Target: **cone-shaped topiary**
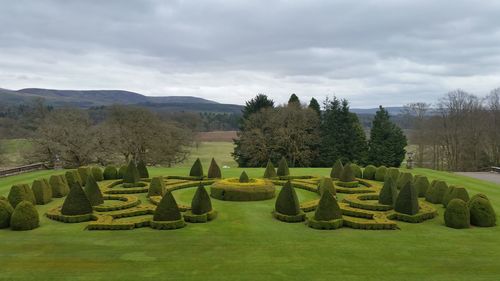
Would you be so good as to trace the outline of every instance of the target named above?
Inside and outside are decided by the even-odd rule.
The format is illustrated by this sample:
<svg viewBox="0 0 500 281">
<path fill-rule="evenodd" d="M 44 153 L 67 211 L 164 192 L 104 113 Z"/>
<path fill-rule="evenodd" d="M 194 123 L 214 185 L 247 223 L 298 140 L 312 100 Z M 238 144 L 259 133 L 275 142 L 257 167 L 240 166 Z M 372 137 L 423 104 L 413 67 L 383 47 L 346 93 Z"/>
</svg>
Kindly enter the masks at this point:
<svg viewBox="0 0 500 281">
<path fill-rule="evenodd" d="M 424 176 L 418 176 L 420 177 L 416 177 L 416 179 L 414 183 L 418 193 L 419 198 L 420 197 L 425 197 L 425 195 L 430 185 L 428 178 Z"/>
<path fill-rule="evenodd" d="M 376 181 L 381 181 L 382 183 L 385 179 L 386 174 L 388 169 L 386 166 L 381 166 L 376 169 L 375 178 Z"/>
<path fill-rule="evenodd" d="M 432 183 L 425 195 L 426 201 L 430 202 L 431 203 L 438 204 L 443 202 L 443 198 L 448 189 L 448 185 L 443 181 L 436 181 L 433 186 Z"/>
<path fill-rule="evenodd" d="M 221 171 L 220 167 L 219 166 L 216 162 L 214 158 L 212 158 L 209 168 L 208 173 L 208 178 L 222 178 Z"/>
<path fill-rule="evenodd" d="M 110 166 L 106 166 L 103 173 L 103 177 L 105 180 L 109 180 L 118 179 L 118 171 L 116 167 L 109 165 Z"/>
<path fill-rule="evenodd" d="M 273 164 L 272 164 L 271 160 L 268 160 L 266 167 L 265 173 L 264 174 L 264 178 L 272 178 L 277 177 L 277 174 Z"/>
<path fill-rule="evenodd" d="M 200 183 L 192 200 L 191 206 L 192 210 L 191 210 L 193 214 L 197 215 L 201 215 L 209 212 L 212 211 L 212 207 L 211 200 L 203 184 Z"/>
<path fill-rule="evenodd" d="M 159 177 L 153 177 L 150 184 L 147 197 L 156 196 L 163 196 L 163 195 L 165 191 L 165 184 L 162 176 Z"/>
<path fill-rule="evenodd" d="M 12 214 L 14 210 L 10 203 L 8 201 L 4 200 L 0 200 L 0 229 L 9 227 Z"/>
<path fill-rule="evenodd" d="M 296 192 L 290 181 L 287 182 L 282 188 L 277 198 L 275 205 L 275 210 L 281 214 L 292 216 L 300 214 L 300 206 Z"/>
<path fill-rule="evenodd" d="M 470 213 L 470 224 L 481 227 L 491 227 L 496 225 L 496 215 L 494 210 L 490 202 L 487 197 L 483 194 L 475 194 L 470 200 L 468 204 L 469 209 Z"/>
<path fill-rule="evenodd" d="M 123 177 L 123 182 L 131 184 L 139 182 L 140 178 L 140 176 L 137 168 L 133 160 L 131 160 L 128 165 L 125 173 Z"/>
<path fill-rule="evenodd" d="M 82 184 L 85 185 L 86 181 L 88 176 L 91 175 L 91 168 L 89 167 L 79 167 L 77 170 L 78 173 L 81 179 Z"/>
<path fill-rule="evenodd" d="M 239 178 L 239 182 L 242 183 L 247 183 L 249 182 L 249 178 L 246 172 L 244 171 L 243 171 L 240 176 Z"/>
<path fill-rule="evenodd" d="M 451 200 L 457 198 L 462 200 L 467 203 L 470 200 L 469 195 L 466 189 L 462 187 L 452 186 L 451 185 L 448 189 L 447 193 L 443 196 L 443 206 L 446 207 Z"/>
<path fill-rule="evenodd" d="M 444 216 L 445 225 L 452 228 L 461 229 L 470 227 L 470 215 L 469 210 L 467 206 L 467 203 L 460 199 L 453 199 L 449 202 L 445 211 Z"/>
<path fill-rule="evenodd" d="M 60 175 L 52 175 L 49 179 L 49 184 L 51 188 L 52 192 L 52 196 L 55 198 L 60 198 L 66 196 L 69 192 L 69 188 L 64 179 L 64 176 Z"/>
<path fill-rule="evenodd" d="M 33 193 L 31 189 L 28 184 L 17 184 L 12 186 L 8 195 L 8 200 L 12 207 L 14 208 L 22 201 L 28 201 L 32 203 L 32 204 L 36 204 L 36 201 Z"/>
<path fill-rule="evenodd" d="M 96 181 L 100 181 L 104 180 L 103 172 L 101 168 L 95 166 L 91 168 L 91 174 L 94 178 Z"/>
<path fill-rule="evenodd" d="M 44 205 L 48 203 L 52 200 L 52 190 L 50 186 L 48 186 L 44 180 L 34 180 L 32 184 L 32 189 L 33 193 L 35 196 L 36 204 L 40 205 Z"/>
<path fill-rule="evenodd" d="M 400 174 L 397 182 L 397 186 L 398 190 L 399 190 L 405 186 L 407 182 L 413 182 L 413 177 L 411 173 L 404 172 Z"/>
<path fill-rule="evenodd" d="M 127 166 L 125 165 L 123 166 L 121 166 L 118 171 L 117 178 L 119 179 L 123 179 L 127 171 Z"/>
<path fill-rule="evenodd" d="M 284 158 L 286 157 L 282 157 L 279 163 L 277 171 L 277 176 L 286 176 L 290 175 L 288 164 L 286 159 Z"/>
<path fill-rule="evenodd" d="M 331 192 L 324 192 L 321 196 L 319 203 L 314 215 L 314 219 L 318 221 L 328 221 L 336 219 L 342 219 L 342 212 L 339 206 L 337 201 L 334 197 Z"/>
<path fill-rule="evenodd" d="M 339 179 L 342 173 L 344 168 L 342 163 L 340 159 L 337 159 L 334 164 L 330 173 L 330 177 L 333 179 Z"/>
<path fill-rule="evenodd" d="M 325 177 L 321 179 L 319 183 L 318 188 L 320 195 L 324 193 L 322 192 L 328 191 L 334 195 L 335 197 L 336 193 L 336 190 L 333 183 L 332 179 L 327 177 Z"/>
<path fill-rule="evenodd" d="M 80 175 L 77 170 L 70 170 L 65 173 L 65 177 L 68 184 L 68 186 L 70 186 L 71 187 L 73 183 L 78 183 L 79 185 L 83 185 L 82 179 L 81 179 Z"/>
<path fill-rule="evenodd" d="M 386 178 L 383 180 L 385 181 L 387 177 L 391 177 L 393 178 L 393 182 L 396 184 L 399 177 L 399 173 L 400 173 L 398 168 L 390 167 L 392 168 L 388 168 L 386 174 Z"/>
<path fill-rule="evenodd" d="M 382 204 L 394 206 L 395 203 L 397 198 L 397 190 L 396 185 L 392 177 L 387 177 L 381 190 L 379 196 L 379 203 Z"/>
<path fill-rule="evenodd" d="M 146 165 L 144 161 L 142 159 L 138 162 L 137 167 L 137 168 L 140 178 L 149 178 L 149 173 Z"/>
<path fill-rule="evenodd" d="M 96 181 L 93 177 L 94 176 L 89 176 L 88 175 L 86 184 L 84 188 L 84 191 L 92 206 L 96 206 L 104 203 L 103 196 L 99 187 Z"/>
<path fill-rule="evenodd" d="M 31 230 L 39 227 L 39 215 L 36 209 L 32 203 L 28 201 L 21 201 L 15 208 L 12 214 L 10 222 L 10 226 L 12 230 L 20 230 L 22 231 L 27 230 Z"/>
<path fill-rule="evenodd" d="M 64 215 L 80 215 L 91 214 L 93 210 L 90 202 L 82 188 L 78 183 L 73 183 L 70 187 L 70 191 L 63 204 L 60 212 Z"/>
<path fill-rule="evenodd" d="M 409 215 L 414 215 L 418 213 L 419 209 L 418 197 L 418 193 L 415 187 L 412 182 L 406 182 L 405 186 L 401 190 L 398 195 L 393 209 L 397 212 Z"/>
<path fill-rule="evenodd" d="M 365 167 L 363 171 L 363 177 L 364 179 L 373 180 L 375 179 L 376 169 L 376 167 L 372 165 L 369 165 Z"/>
<path fill-rule="evenodd" d="M 172 194 L 167 190 L 158 205 L 154 213 L 153 220 L 156 221 L 176 221 L 181 219 L 182 217 L 175 199 Z"/>
<path fill-rule="evenodd" d="M 201 162 L 199 158 L 197 158 L 195 162 L 193 164 L 190 170 L 190 172 L 189 176 L 196 177 L 202 177 L 204 176 L 203 169 Z"/>
<path fill-rule="evenodd" d="M 351 182 L 355 181 L 354 173 L 351 166 L 349 165 L 345 165 L 345 167 L 343 167 L 343 169 L 339 179 L 343 182 Z"/>
<path fill-rule="evenodd" d="M 356 164 L 352 163 L 350 164 L 352 171 L 353 169 L 354 176 L 357 178 L 362 178 L 362 172 L 361 168 Z"/>
</svg>

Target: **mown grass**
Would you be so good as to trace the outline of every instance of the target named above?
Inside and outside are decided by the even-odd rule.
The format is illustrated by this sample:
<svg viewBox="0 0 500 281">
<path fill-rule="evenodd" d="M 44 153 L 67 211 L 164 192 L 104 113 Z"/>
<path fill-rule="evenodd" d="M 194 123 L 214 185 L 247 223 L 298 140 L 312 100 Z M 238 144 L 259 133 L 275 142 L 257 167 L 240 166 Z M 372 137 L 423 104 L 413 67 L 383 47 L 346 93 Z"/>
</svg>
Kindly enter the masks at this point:
<svg viewBox="0 0 500 281">
<path fill-rule="evenodd" d="M 83 229 L 85 224 L 63 224 L 41 217 L 41 228 L 23 233 L 0 229 L 0 280 L 344 280 L 500 280 L 500 227 L 457 230 L 443 226 L 443 208 L 438 205 L 439 217 L 420 224 L 398 223 L 402 230 L 386 231 L 370 231 L 345 228 L 333 231 L 321 231 L 311 229 L 302 224 L 289 224 L 276 221 L 271 216 L 274 200 L 258 202 L 226 202 L 213 200 L 213 205 L 219 212 L 219 218 L 207 224 L 189 224 L 186 228 L 173 231 L 157 231 L 146 227 L 129 231 L 87 231 Z M 500 213 L 500 185 L 443 172 L 417 168 L 413 172 L 463 185 L 472 193 L 482 192 L 489 196 L 496 210 Z M 13 182 L 30 182 L 35 178 L 44 177 L 61 171 L 41 171 L 32 173 L 0 179 L 0 194 L 6 195 Z M 151 175 L 187 175 L 189 168 L 150 168 Z M 328 175 L 329 169 L 290 169 L 293 175 Z M 193 188 L 173 192 L 179 203 L 189 203 L 194 192 Z M 237 177 L 243 169 L 223 169 L 224 177 Z M 61 198 L 47 205 L 36 207 L 41 213 L 62 203 Z M 251 177 L 260 177 L 265 169 L 245 169 Z M 298 190 L 300 201 L 315 198 L 314 194 Z"/>
</svg>

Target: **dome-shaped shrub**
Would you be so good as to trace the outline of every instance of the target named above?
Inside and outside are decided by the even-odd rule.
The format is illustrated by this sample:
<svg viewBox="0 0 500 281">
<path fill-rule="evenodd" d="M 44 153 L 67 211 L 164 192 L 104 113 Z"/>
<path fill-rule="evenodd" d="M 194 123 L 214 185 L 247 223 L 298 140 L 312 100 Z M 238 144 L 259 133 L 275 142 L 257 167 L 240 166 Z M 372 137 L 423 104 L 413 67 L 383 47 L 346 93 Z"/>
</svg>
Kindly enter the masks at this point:
<svg viewBox="0 0 500 281">
<path fill-rule="evenodd" d="M 249 182 L 249 178 L 246 172 L 244 171 L 243 171 L 240 176 L 239 178 L 239 182 L 242 183 L 247 183 Z"/>
<path fill-rule="evenodd" d="M 123 166 L 121 166 L 118 171 L 117 178 L 119 179 L 123 179 L 125 175 L 127 170 L 127 166 L 125 165 Z"/>
<path fill-rule="evenodd" d="M 373 178 L 377 181 L 381 181 L 382 183 L 385 179 L 385 178 L 388 168 L 385 166 L 381 166 L 376 169 L 375 178 Z"/>
<path fill-rule="evenodd" d="M 222 178 L 221 170 L 218 164 L 217 163 L 214 158 L 212 158 L 208 171 L 208 178 Z"/>
<path fill-rule="evenodd" d="M 82 181 L 83 185 L 85 185 L 88 176 L 91 175 L 91 169 L 90 167 L 82 166 L 77 169 L 77 171 Z"/>
<path fill-rule="evenodd" d="M 407 182 L 400 191 L 398 195 L 393 209 L 397 212 L 409 215 L 416 215 L 419 211 L 418 193 L 415 187 L 412 182 Z"/>
<path fill-rule="evenodd" d="M 52 175 L 49 179 L 49 184 L 51 188 L 52 192 L 52 196 L 55 198 L 60 198 L 66 196 L 69 192 L 69 187 L 66 183 L 64 179 L 65 179 L 65 177 L 61 175 Z"/>
<path fill-rule="evenodd" d="M 470 215 L 469 210 L 467 206 L 467 203 L 460 199 L 452 199 L 448 204 L 444 214 L 445 225 L 449 227 L 459 229 L 468 228 L 470 225 Z"/>
<path fill-rule="evenodd" d="M 164 177 L 153 177 L 150 183 L 150 185 L 148 191 L 148 197 L 155 196 L 163 196 L 163 195 L 165 191 L 165 184 L 163 178 Z"/>
<path fill-rule="evenodd" d="M 32 203 L 28 201 L 21 201 L 15 208 L 12 214 L 10 222 L 10 226 L 12 230 L 30 230 L 39 227 L 39 215 L 36 209 Z"/>
<path fill-rule="evenodd" d="M 434 185 L 431 184 L 431 185 L 427 191 L 425 196 L 426 200 L 427 201 L 431 203 L 438 204 L 443 202 L 443 198 L 448 189 L 448 185 L 443 181 L 436 181 Z"/>
<path fill-rule="evenodd" d="M 118 171 L 116 167 L 114 166 L 109 165 L 107 166 L 106 166 L 103 173 L 103 177 L 105 180 L 109 180 L 118 179 Z"/>
<path fill-rule="evenodd" d="M 469 209 L 470 213 L 470 224 L 481 227 L 491 227 L 496 225 L 496 215 L 494 210 L 490 202 L 487 197 L 483 194 L 475 194 L 471 199 L 468 204 Z"/>
<path fill-rule="evenodd" d="M 101 168 L 95 166 L 91 168 L 91 174 L 96 181 L 100 181 L 104 180 L 103 172 Z"/>
<path fill-rule="evenodd" d="M 264 178 L 272 178 L 277 177 L 277 174 L 275 169 L 271 161 L 272 160 L 268 160 L 266 167 L 265 173 L 264 174 Z"/>
<path fill-rule="evenodd" d="M 32 204 L 36 204 L 36 200 L 32 191 L 28 184 L 17 184 L 12 186 L 8 195 L 8 200 L 12 207 L 14 208 L 22 201 L 28 201 L 32 203 Z"/>
<path fill-rule="evenodd" d="M 278 213 L 290 216 L 298 215 L 301 211 L 300 206 L 297 195 L 290 181 L 287 182 L 282 188 L 277 198 L 275 205 L 275 209 Z"/>
<path fill-rule="evenodd" d="M 123 178 L 123 182 L 126 183 L 133 184 L 139 182 L 140 178 L 139 172 L 133 160 L 131 160 L 128 165 L 125 173 Z"/>
<path fill-rule="evenodd" d="M 392 168 L 388 168 L 386 174 L 386 178 L 383 180 L 385 181 L 387 177 L 392 177 L 394 183 L 396 184 L 400 173 L 398 168 L 390 167 Z"/>
<path fill-rule="evenodd" d="M 67 182 L 69 187 L 71 187 L 73 183 L 78 183 L 79 185 L 83 185 L 82 179 L 81 179 L 80 175 L 77 170 L 68 170 L 70 171 L 66 171 L 65 176 Z"/>
<path fill-rule="evenodd" d="M 286 157 L 282 157 L 279 163 L 277 171 L 277 176 L 286 176 L 290 175 L 288 164 L 286 159 L 284 158 Z"/>
<path fill-rule="evenodd" d="M 82 188 L 78 183 L 73 183 L 70 187 L 70 191 L 63 204 L 60 212 L 64 215 L 80 215 L 91 214 L 93 210 L 90 202 Z"/>
<path fill-rule="evenodd" d="M 350 165 L 346 165 L 343 169 L 339 179 L 343 182 L 352 182 L 356 180 L 354 176 L 354 173 L 351 166 Z"/>
<path fill-rule="evenodd" d="M 467 203 L 470 199 L 468 193 L 466 189 L 462 187 L 452 186 L 450 186 L 447 191 L 443 197 L 443 206 L 446 207 L 451 200 L 456 198 L 462 200 Z"/>
<path fill-rule="evenodd" d="M 140 178 L 149 178 L 149 173 L 146 165 L 144 161 L 142 159 L 138 162 L 137 167 L 137 168 Z"/>
<path fill-rule="evenodd" d="M 32 189 L 33 193 L 35 196 L 36 204 L 40 205 L 44 205 L 48 203 L 52 200 L 52 191 L 51 187 L 46 184 L 46 181 L 40 179 L 38 180 L 34 180 L 32 184 Z"/>
<path fill-rule="evenodd" d="M 334 164 L 330 173 L 330 177 L 333 179 L 339 179 L 343 171 L 343 165 L 340 159 L 337 159 Z"/>
<path fill-rule="evenodd" d="M 212 211 L 212 207 L 211 200 L 203 184 L 200 184 L 197 189 L 195 194 L 192 200 L 191 206 L 192 210 L 191 210 L 193 214 L 197 215 L 201 215 L 209 212 Z"/>
<path fill-rule="evenodd" d="M 350 164 L 352 171 L 353 169 L 354 176 L 357 178 L 362 178 L 362 172 L 361 168 L 356 164 L 352 163 Z"/>
<path fill-rule="evenodd" d="M 397 190 L 396 185 L 392 177 L 387 177 L 387 180 L 385 180 L 382 188 L 379 195 L 379 203 L 382 204 L 387 205 L 394 206 L 397 196 Z"/>
<path fill-rule="evenodd" d="M 406 185 L 407 182 L 413 182 L 413 177 L 411 173 L 403 172 L 404 173 L 400 173 L 397 183 L 397 186 L 398 190 L 399 190 Z"/>
<path fill-rule="evenodd" d="M 190 170 L 189 176 L 196 177 L 202 177 L 204 176 L 203 169 L 201 162 L 201 161 L 198 157 L 193 164 Z"/>
<path fill-rule="evenodd" d="M 4 200 L 0 200 L 0 229 L 9 227 L 12 214 L 14 210 L 10 203 L 8 201 Z"/>
<path fill-rule="evenodd" d="M 420 197 L 425 197 L 425 195 L 430 185 L 430 184 L 427 177 L 423 176 L 419 176 L 418 178 L 417 176 L 414 182 L 414 183 L 418 193 L 419 198 Z"/>
<path fill-rule="evenodd" d="M 336 193 L 336 190 L 333 183 L 332 179 L 328 177 L 323 177 L 320 181 L 318 186 L 318 190 L 320 194 L 320 195 L 324 193 L 323 192 L 327 191 L 331 192 L 335 197 Z"/>
<path fill-rule="evenodd" d="M 181 219 L 182 217 L 179 209 L 175 199 L 172 194 L 167 190 L 158 205 L 154 213 L 153 220 L 156 221 L 176 221 Z"/>
<path fill-rule="evenodd" d="M 365 167 L 363 171 L 363 177 L 364 179 L 373 180 L 375 179 L 376 169 L 376 167 L 372 165 L 369 165 Z"/>
<path fill-rule="evenodd" d="M 85 187 L 84 186 L 84 191 L 92 206 L 96 206 L 104 203 L 103 196 L 99 187 L 95 179 L 91 175 L 87 177 L 87 181 Z"/>
</svg>

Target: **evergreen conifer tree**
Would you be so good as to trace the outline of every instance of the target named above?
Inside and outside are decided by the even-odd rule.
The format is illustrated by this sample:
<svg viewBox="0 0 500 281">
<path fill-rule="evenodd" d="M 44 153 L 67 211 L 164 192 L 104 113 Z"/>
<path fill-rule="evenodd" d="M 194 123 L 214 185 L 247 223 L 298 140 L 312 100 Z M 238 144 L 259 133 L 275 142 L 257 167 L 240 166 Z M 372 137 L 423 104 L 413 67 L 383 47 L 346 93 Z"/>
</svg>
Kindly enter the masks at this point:
<svg viewBox="0 0 500 281">
<path fill-rule="evenodd" d="M 282 157 L 279 163 L 279 165 L 277 171 L 277 176 L 288 176 L 290 174 L 288 165 L 287 160 L 283 157 Z"/>
<path fill-rule="evenodd" d="M 221 173 L 221 169 L 220 168 L 216 162 L 214 158 L 212 158 L 209 168 L 208 173 L 208 178 L 220 178 L 222 177 Z"/>
<path fill-rule="evenodd" d="M 277 174 L 275 169 L 271 161 L 272 160 L 268 160 L 265 172 L 264 174 L 264 178 L 272 178 L 277 177 Z"/>
</svg>

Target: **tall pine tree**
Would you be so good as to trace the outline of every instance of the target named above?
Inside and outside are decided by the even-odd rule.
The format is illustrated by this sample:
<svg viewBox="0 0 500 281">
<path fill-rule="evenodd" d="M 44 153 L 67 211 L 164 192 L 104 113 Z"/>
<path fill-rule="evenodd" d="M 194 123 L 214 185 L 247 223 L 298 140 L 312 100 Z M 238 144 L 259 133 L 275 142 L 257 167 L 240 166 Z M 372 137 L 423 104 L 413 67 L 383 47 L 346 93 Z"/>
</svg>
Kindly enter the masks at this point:
<svg viewBox="0 0 500 281">
<path fill-rule="evenodd" d="M 399 167 L 404 159 L 406 152 L 405 148 L 407 144 L 407 140 L 401 129 L 392 122 L 390 120 L 389 112 L 380 106 L 373 121 L 370 135 L 368 157 L 368 163 L 378 166 Z"/>
<path fill-rule="evenodd" d="M 321 114 L 321 110 L 320 105 L 316 99 L 315 98 L 311 98 L 310 102 L 308 106 L 308 108 L 309 108 L 315 111 L 318 115 L 319 117 Z"/>
</svg>

